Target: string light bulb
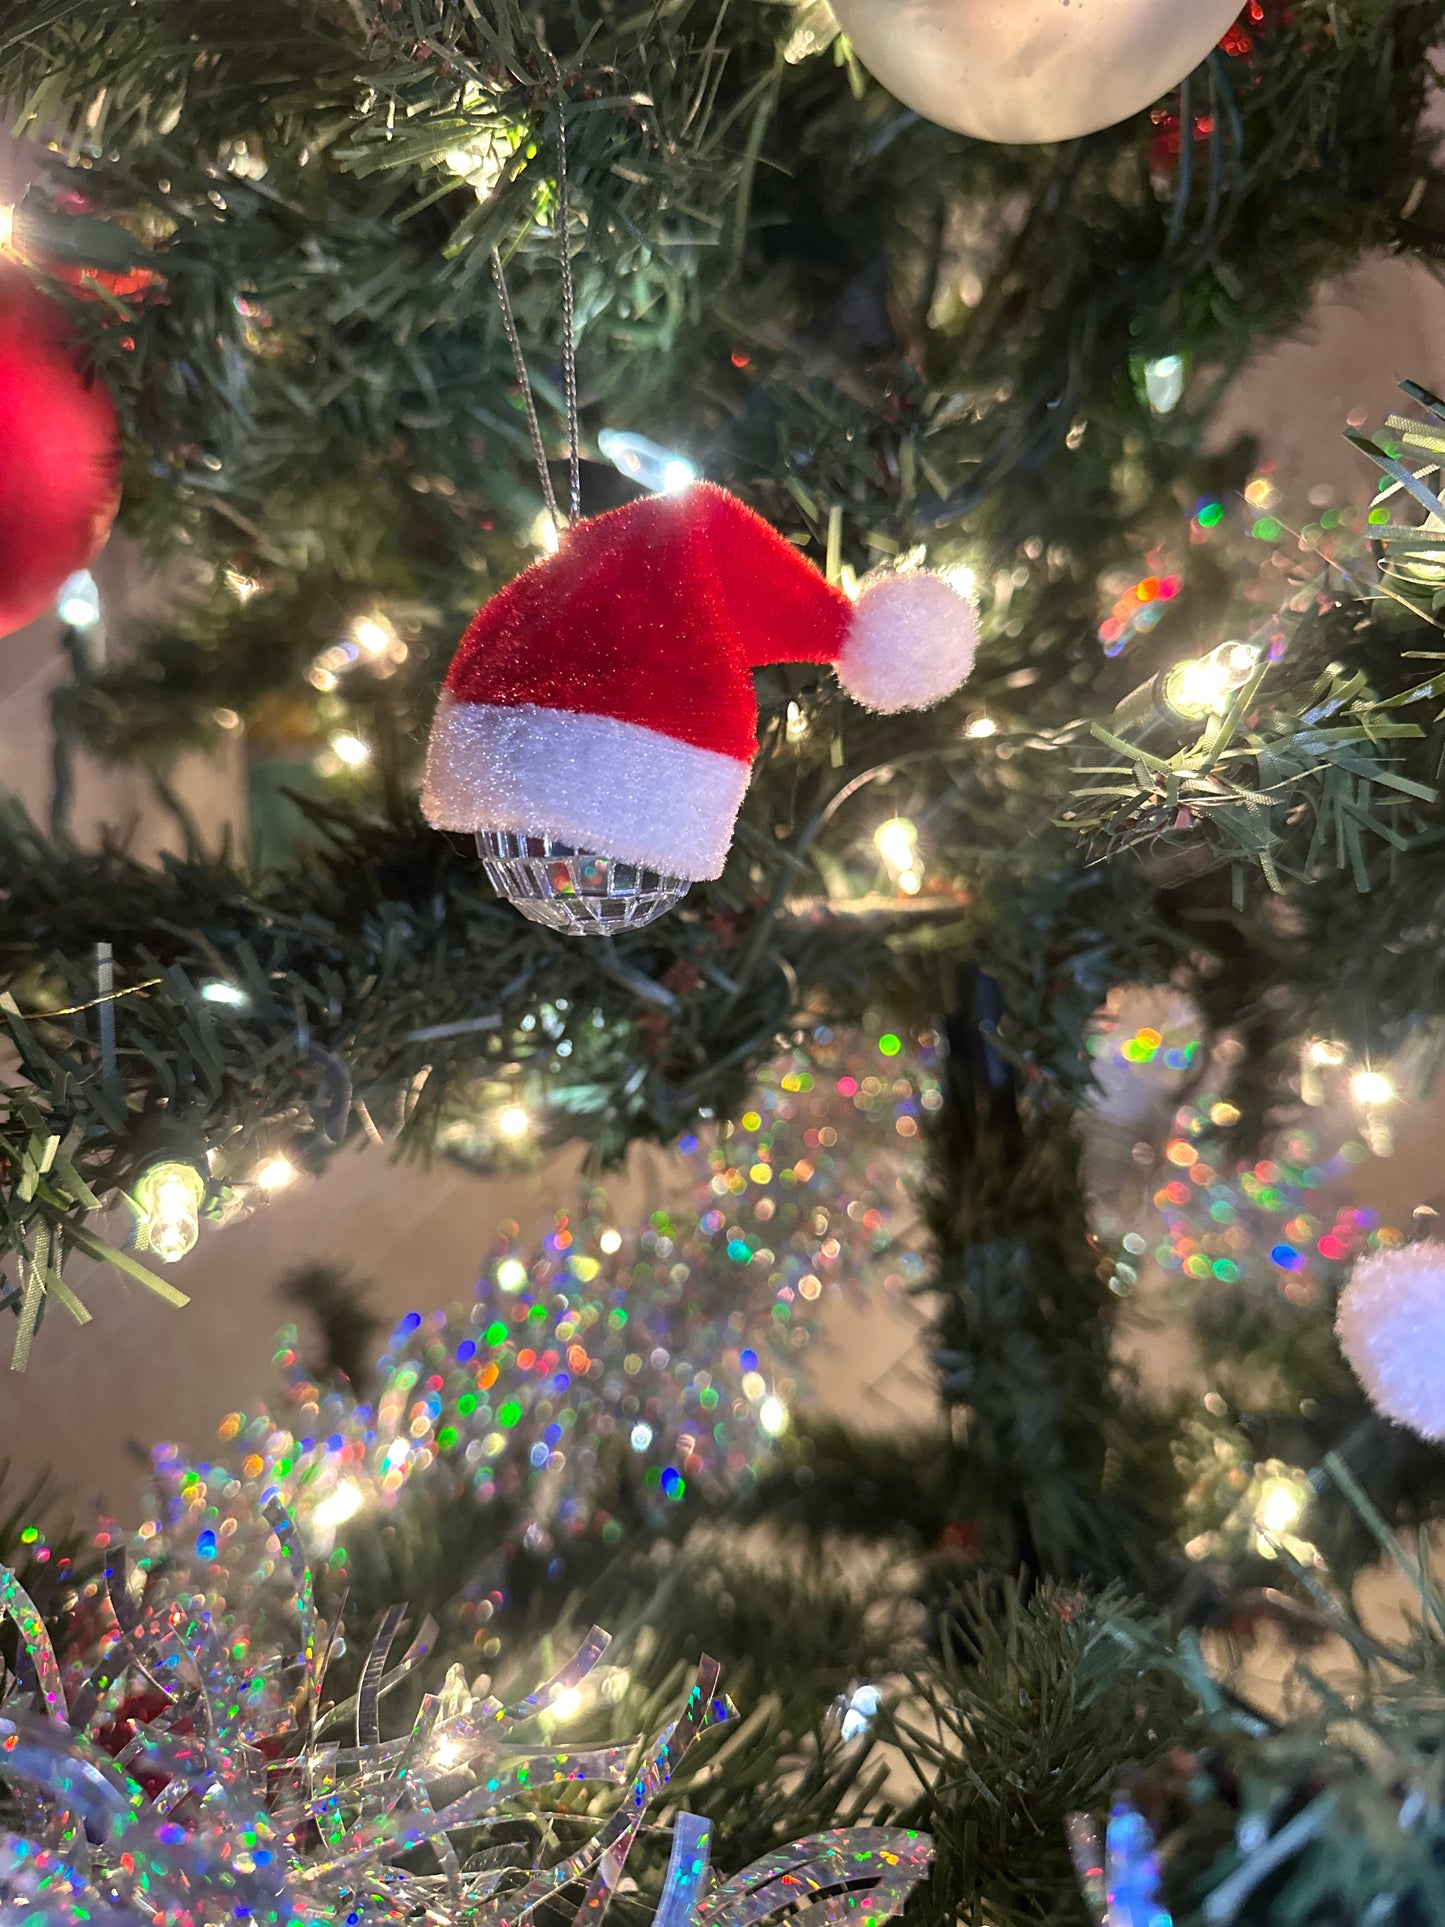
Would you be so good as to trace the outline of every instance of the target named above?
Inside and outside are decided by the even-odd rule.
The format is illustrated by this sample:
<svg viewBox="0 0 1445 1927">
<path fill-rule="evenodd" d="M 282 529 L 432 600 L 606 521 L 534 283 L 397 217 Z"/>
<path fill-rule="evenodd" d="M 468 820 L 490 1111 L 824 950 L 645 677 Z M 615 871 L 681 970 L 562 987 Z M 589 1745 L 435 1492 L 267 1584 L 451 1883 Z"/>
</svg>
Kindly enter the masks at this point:
<svg viewBox="0 0 1445 1927">
<path fill-rule="evenodd" d="M 1351 1094 L 1357 1105 L 1366 1108 L 1373 1108 L 1387 1105 L 1395 1101 L 1398 1095 L 1392 1079 L 1384 1073 L 1363 1068 L 1353 1074 L 1351 1080 Z"/>
<path fill-rule="evenodd" d="M 175 1263 L 194 1248 L 199 1238 L 199 1216 L 206 1192 L 205 1178 L 196 1167 L 183 1161 L 162 1161 L 144 1172 L 137 1186 L 137 1203 L 140 1209 L 143 1248 L 165 1263 Z"/>
<path fill-rule="evenodd" d="M 211 980 L 201 985 L 200 994 L 203 1001 L 211 1004 L 235 1008 L 244 1008 L 249 1002 L 248 994 L 241 988 L 223 980 Z"/>
<path fill-rule="evenodd" d="M 758 1412 L 758 1420 L 761 1430 L 769 1437 L 776 1438 L 786 1429 L 789 1419 L 788 1409 L 781 1399 L 773 1395 L 768 1395 L 760 1404 Z"/>
<path fill-rule="evenodd" d="M 873 834 L 875 846 L 891 873 L 896 877 L 899 873 L 912 868 L 915 860 L 917 843 L 917 828 L 909 819 L 895 818 L 880 824 Z"/>
<path fill-rule="evenodd" d="M 1299 1521 L 1303 1508 L 1303 1499 L 1293 1482 L 1280 1479 L 1270 1483 L 1262 1494 L 1256 1515 L 1262 1530 L 1276 1534 L 1287 1532 Z"/>
<path fill-rule="evenodd" d="M 527 1135 L 530 1128 L 530 1120 L 528 1112 L 521 1105 L 511 1105 L 503 1108 L 497 1115 L 497 1128 L 501 1135 L 512 1140 L 517 1140 Z"/>
<path fill-rule="evenodd" d="M 358 769 L 369 760 L 371 753 L 370 746 L 360 737 L 351 731 L 340 731 L 331 736 L 329 746 L 333 754 L 343 766 L 349 769 Z"/>
<path fill-rule="evenodd" d="M 544 509 L 535 517 L 528 536 L 532 546 L 548 556 L 555 556 L 560 550 L 560 533 L 556 522 L 550 512 Z"/>
<path fill-rule="evenodd" d="M 277 1155 L 264 1162 L 256 1173 L 255 1182 L 264 1191 L 273 1192 L 283 1189 L 293 1183 L 298 1175 L 296 1168 L 285 1155 Z"/>
<path fill-rule="evenodd" d="M 522 130 L 492 128 L 481 131 L 470 140 L 458 143 L 444 151 L 441 158 L 445 169 L 472 189 L 480 200 L 487 200 L 500 184 L 510 158 L 521 143 Z"/>
<path fill-rule="evenodd" d="M 1176 353 L 1151 359 L 1144 364 L 1144 378 L 1146 397 L 1151 408 L 1156 414 L 1165 415 L 1171 413 L 1178 404 L 1183 395 L 1187 370 L 1184 357 Z"/>
<path fill-rule="evenodd" d="M 622 1243 L 622 1235 L 616 1228 L 607 1228 L 602 1231 L 599 1237 L 599 1248 L 606 1255 L 613 1255 L 620 1250 Z"/>
<path fill-rule="evenodd" d="M 88 570 L 78 570 L 65 579 L 57 596 L 56 611 L 61 621 L 69 628 L 84 631 L 94 627 L 100 616 L 99 591 L 94 579 Z"/>
<path fill-rule="evenodd" d="M 1220 645 L 1204 657 L 1184 659 L 1165 674 L 1163 688 L 1164 699 L 1174 713 L 1185 721 L 1200 721 L 1223 710 L 1234 693 L 1248 682 L 1257 669 L 1260 658 L 1259 646 L 1245 641 L 1231 640 Z"/>
<path fill-rule="evenodd" d="M 1346 1046 L 1338 1040 L 1316 1038 L 1305 1041 L 1301 1049 L 1300 1092 L 1302 1101 L 1309 1106 L 1318 1107 L 1325 1103 L 1328 1093 L 1323 1073 L 1339 1069 L 1345 1064 L 1348 1054 Z"/>
<path fill-rule="evenodd" d="M 13 204 L 0 204 L 0 252 L 8 252 L 13 246 L 16 209 Z"/>
<path fill-rule="evenodd" d="M 1299 1536 L 1298 1529 L 1313 1499 L 1313 1489 L 1306 1475 L 1276 1459 L 1258 1468 L 1247 1497 L 1247 1516 L 1253 1525 L 1255 1548 L 1263 1557 L 1274 1559 L 1282 1546 L 1289 1555 L 1302 1563 L 1313 1563 L 1317 1555 L 1311 1543 Z"/>
<path fill-rule="evenodd" d="M 372 614 L 358 618 L 353 628 L 353 635 L 360 648 L 366 655 L 377 658 L 389 653 L 395 641 L 395 632 L 391 625 L 383 616 Z"/>
<path fill-rule="evenodd" d="M 976 740 L 990 738 L 996 734 L 998 728 L 997 721 L 985 714 L 971 718 L 965 728 L 965 737 Z"/>
<path fill-rule="evenodd" d="M 1305 1061 L 1315 1068 L 1339 1068 L 1344 1064 L 1347 1054 L 1346 1045 L 1335 1040 L 1313 1039 L 1305 1047 Z"/>
<path fill-rule="evenodd" d="M 363 1497 L 360 1487 L 352 1479 L 342 1479 L 329 1493 L 316 1504 L 311 1516 L 314 1526 L 321 1532 L 333 1532 L 354 1517 L 362 1509 Z"/>
<path fill-rule="evenodd" d="M 907 818 L 893 818 L 879 825 L 874 834 L 874 843 L 895 885 L 905 895 L 916 895 L 921 888 L 923 879 L 917 860 L 917 827 Z"/>
<path fill-rule="evenodd" d="M 528 1276 L 527 1267 L 521 1260 L 514 1258 L 507 1258 L 500 1261 L 496 1269 L 496 1281 L 499 1289 L 510 1294 L 521 1290 L 527 1282 Z"/>
<path fill-rule="evenodd" d="M 598 449 L 620 472 L 640 486 L 658 493 L 680 493 L 697 481 L 697 472 L 687 460 L 638 434 L 608 429 L 598 435 Z"/>
</svg>

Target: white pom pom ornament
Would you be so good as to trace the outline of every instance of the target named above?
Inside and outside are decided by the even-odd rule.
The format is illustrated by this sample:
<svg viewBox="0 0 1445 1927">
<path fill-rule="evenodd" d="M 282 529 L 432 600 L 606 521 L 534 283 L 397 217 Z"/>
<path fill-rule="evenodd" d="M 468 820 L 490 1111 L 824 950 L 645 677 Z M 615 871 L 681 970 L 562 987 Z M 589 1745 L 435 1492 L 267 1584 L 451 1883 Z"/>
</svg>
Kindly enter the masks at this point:
<svg viewBox="0 0 1445 1927">
<path fill-rule="evenodd" d="M 1432 1441 L 1445 1440 L 1445 1243 L 1424 1242 L 1371 1254 L 1358 1261 L 1339 1303 L 1336 1328 L 1342 1351 L 1379 1412 Z"/>
</svg>

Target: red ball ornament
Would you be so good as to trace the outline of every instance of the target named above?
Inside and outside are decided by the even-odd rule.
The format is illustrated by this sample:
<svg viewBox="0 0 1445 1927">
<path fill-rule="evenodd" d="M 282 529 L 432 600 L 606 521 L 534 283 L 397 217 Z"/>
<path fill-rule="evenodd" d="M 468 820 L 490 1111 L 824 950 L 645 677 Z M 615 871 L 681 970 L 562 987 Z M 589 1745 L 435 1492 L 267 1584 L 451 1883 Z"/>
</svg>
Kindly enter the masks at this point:
<svg viewBox="0 0 1445 1927">
<path fill-rule="evenodd" d="M 22 268 L 0 263 L 0 637 L 8 635 L 50 608 L 66 576 L 86 566 L 106 543 L 120 499 L 119 426 L 113 402 L 103 383 L 85 370 L 69 317 L 59 304 L 36 289 Z"/>
</svg>

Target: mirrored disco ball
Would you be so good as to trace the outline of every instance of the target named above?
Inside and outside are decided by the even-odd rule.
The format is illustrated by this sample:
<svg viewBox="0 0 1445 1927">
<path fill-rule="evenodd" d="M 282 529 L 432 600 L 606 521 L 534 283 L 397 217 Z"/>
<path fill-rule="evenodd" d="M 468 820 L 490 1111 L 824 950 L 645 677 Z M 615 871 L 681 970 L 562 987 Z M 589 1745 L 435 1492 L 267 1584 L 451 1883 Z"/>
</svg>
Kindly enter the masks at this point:
<svg viewBox="0 0 1445 1927">
<path fill-rule="evenodd" d="M 476 840 L 486 872 L 495 889 L 531 920 L 569 934 L 606 936 L 649 924 L 674 906 L 687 892 L 690 882 L 605 855 L 579 851 L 573 846 L 542 832 L 482 831 Z"/>
</svg>

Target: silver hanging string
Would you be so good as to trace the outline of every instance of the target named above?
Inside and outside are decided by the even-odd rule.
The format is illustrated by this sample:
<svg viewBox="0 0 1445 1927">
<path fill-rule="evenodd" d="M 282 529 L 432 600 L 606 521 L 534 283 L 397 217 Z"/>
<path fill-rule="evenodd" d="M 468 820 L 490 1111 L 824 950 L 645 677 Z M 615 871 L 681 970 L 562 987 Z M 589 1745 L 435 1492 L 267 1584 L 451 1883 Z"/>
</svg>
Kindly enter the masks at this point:
<svg viewBox="0 0 1445 1927">
<path fill-rule="evenodd" d="M 504 327 L 511 350 L 515 374 L 522 396 L 527 426 L 543 498 L 554 527 L 560 529 L 560 519 L 546 454 L 542 439 L 532 390 L 506 284 L 500 252 L 494 247 L 491 254 L 491 265 Z"/>
<path fill-rule="evenodd" d="M 558 125 L 557 148 L 558 229 L 562 290 L 564 392 L 569 454 L 569 499 L 568 526 L 580 518 L 580 436 L 576 358 L 574 289 L 570 253 L 570 225 L 565 96 L 560 68 L 554 58 L 552 63 L 558 86 Z M 523 401 L 525 416 L 543 499 L 554 526 L 559 532 L 564 525 L 555 495 L 524 354 L 508 292 L 500 251 L 494 247 L 491 253 L 491 267 L 503 323 Z"/>
<path fill-rule="evenodd" d="M 566 119 L 566 98 L 560 70 L 554 58 L 552 62 L 558 85 L 558 170 L 558 220 L 563 312 L 563 374 L 569 449 L 569 513 L 572 523 L 580 517 L 580 450 L 573 279 L 571 266 Z"/>
</svg>

